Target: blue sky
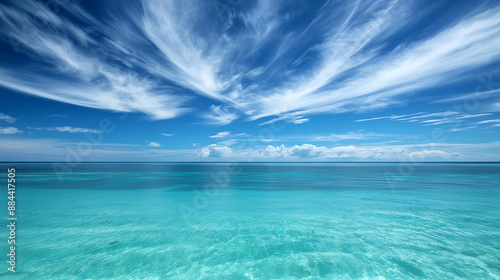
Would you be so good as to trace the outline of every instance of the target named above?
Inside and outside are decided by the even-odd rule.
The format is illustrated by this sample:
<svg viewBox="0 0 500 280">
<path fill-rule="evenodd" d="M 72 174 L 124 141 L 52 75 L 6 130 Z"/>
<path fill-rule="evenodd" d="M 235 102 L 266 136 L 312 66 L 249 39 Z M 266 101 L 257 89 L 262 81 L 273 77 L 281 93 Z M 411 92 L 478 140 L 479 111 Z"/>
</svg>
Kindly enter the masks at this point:
<svg viewBox="0 0 500 280">
<path fill-rule="evenodd" d="M 500 5 L 497 1 L 242 1 L 238 0 L 180 1 L 3 1 L 0 6 L 0 160 L 5 161 L 233 161 L 499 161 L 500 157 Z"/>
</svg>

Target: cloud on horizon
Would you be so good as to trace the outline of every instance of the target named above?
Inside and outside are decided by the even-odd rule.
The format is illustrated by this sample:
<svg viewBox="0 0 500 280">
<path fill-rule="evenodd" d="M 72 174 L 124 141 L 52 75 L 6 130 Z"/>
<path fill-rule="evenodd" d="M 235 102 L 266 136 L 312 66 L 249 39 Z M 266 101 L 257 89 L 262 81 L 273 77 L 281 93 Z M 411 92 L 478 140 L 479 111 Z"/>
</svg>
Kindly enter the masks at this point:
<svg viewBox="0 0 500 280">
<path fill-rule="evenodd" d="M 425 149 L 412 151 L 405 147 L 381 147 L 359 146 L 338 146 L 332 147 L 318 146 L 311 144 L 306 144 L 289 146 L 281 145 L 277 146 L 269 145 L 265 147 L 258 147 L 247 149 L 234 149 L 224 145 L 212 144 L 200 150 L 199 156 L 203 158 L 213 157 L 218 158 L 237 158 L 249 160 L 262 159 L 331 159 L 383 160 L 408 159 L 423 161 L 421 160 L 448 160 L 458 158 L 459 153 L 450 153 L 436 149 Z"/>
<path fill-rule="evenodd" d="M 268 145 L 230 146 L 219 144 L 212 144 L 199 149 L 181 149 L 175 150 L 160 148 L 163 146 L 156 142 L 148 142 L 148 145 L 140 145 L 117 143 L 91 143 L 85 140 L 80 141 L 55 139 L 38 139 L 0 138 L 0 153 L 5 161 L 31 160 L 42 157 L 45 161 L 63 161 L 68 160 L 68 156 L 78 156 L 83 161 L 150 160 L 154 161 L 177 160 L 198 161 L 202 160 L 251 162 L 256 161 L 318 160 L 323 161 L 398 161 L 405 162 L 470 160 L 485 161 L 494 161 L 498 159 L 497 155 L 491 153 L 492 148 L 497 151 L 500 147 L 500 142 L 462 144 L 464 143 L 437 143 L 392 145 L 388 144 L 372 145 L 355 145 L 319 146 L 311 144 L 291 145 Z M 78 150 L 83 143 L 86 148 L 83 155 L 78 155 Z"/>
</svg>

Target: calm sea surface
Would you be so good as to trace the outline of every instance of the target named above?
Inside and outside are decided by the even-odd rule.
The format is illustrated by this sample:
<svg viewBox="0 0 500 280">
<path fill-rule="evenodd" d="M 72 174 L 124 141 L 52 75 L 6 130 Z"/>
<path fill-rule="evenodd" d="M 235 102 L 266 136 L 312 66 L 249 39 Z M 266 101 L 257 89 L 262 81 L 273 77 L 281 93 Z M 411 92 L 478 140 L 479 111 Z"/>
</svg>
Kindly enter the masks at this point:
<svg viewBox="0 0 500 280">
<path fill-rule="evenodd" d="M 449 164 L 435 163 L 421 164 L 413 168 L 389 163 L 337 163 L 333 164 L 297 163 L 213 164 L 125 163 L 82 164 L 58 174 L 49 163 L 0 163 L 4 185 L 2 214 L 7 225 L 7 168 L 16 167 L 17 237 L 17 262 L 15 274 L 7 271 L 8 231 L 4 225 L 0 241 L 1 279 L 500 279 L 500 164 Z"/>
</svg>

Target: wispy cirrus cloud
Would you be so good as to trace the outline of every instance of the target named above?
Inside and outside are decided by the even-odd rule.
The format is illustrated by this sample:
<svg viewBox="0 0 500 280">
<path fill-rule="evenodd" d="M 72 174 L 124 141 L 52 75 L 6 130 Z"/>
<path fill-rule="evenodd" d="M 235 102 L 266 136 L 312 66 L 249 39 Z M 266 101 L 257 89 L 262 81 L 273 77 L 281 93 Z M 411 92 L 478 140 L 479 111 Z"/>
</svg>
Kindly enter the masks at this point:
<svg viewBox="0 0 500 280">
<path fill-rule="evenodd" d="M 2 113 L 0 113 L 0 121 L 4 121 L 8 123 L 14 123 L 16 120 L 16 118 L 6 115 Z"/>
<path fill-rule="evenodd" d="M 230 132 L 226 131 L 222 131 L 224 132 L 219 132 L 216 134 L 209 137 L 211 138 L 224 138 L 230 135 Z"/>
<path fill-rule="evenodd" d="M 385 119 L 398 120 L 404 118 L 413 116 L 427 114 L 424 112 L 420 112 L 418 113 L 411 114 L 405 115 L 396 115 L 386 116 L 376 117 L 372 118 L 355 120 L 355 122 L 363 122 L 377 120 Z"/>
<path fill-rule="evenodd" d="M 286 90 L 260 102 L 260 113 L 253 118 L 258 118 L 276 114 L 286 111 L 298 110 L 302 114 L 354 111 L 364 108 L 383 106 L 392 102 L 397 102 L 396 96 L 417 90 L 421 90 L 452 82 L 459 78 L 464 79 L 473 77 L 478 74 L 470 71 L 499 60 L 500 52 L 495 46 L 500 43 L 500 9 L 496 8 L 485 12 L 480 12 L 426 39 L 412 43 L 411 45 L 398 47 L 392 52 L 385 54 L 381 54 L 366 61 L 358 71 L 350 75 L 351 78 L 343 82 L 331 84 L 331 89 L 317 89 L 305 91 L 294 91 Z M 385 29 L 381 27 L 382 31 L 393 31 L 394 25 L 390 24 Z M 402 27 L 406 23 L 403 18 L 397 25 Z M 390 20 L 390 12 L 383 17 Z M 272 104 L 283 104 L 278 108 Z M 365 41 L 367 37 L 359 36 Z M 371 35 L 374 41 L 376 35 Z M 493 43 L 485 45 L 485 42 Z"/>
<path fill-rule="evenodd" d="M 449 132 L 454 132 L 467 130 L 472 129 L 477 127 L 471 125 L 473 123 L 472 119 L 481 118 L 493 115 L 492 113 L 462 113 L 454 111 L 445 111 L 443 112 L 439 112 L 429 113 L 421 112 L 412 114 L 404 115 L 396 115 L 376 117 L 373 118 L 356 120 L 355 122 L 362 122 L 373 121 L 386 120 L 407 122 L 414 123 L 418 123 L 424 126 L 451 125 L 455 126 L 459 125 L 463 123 L 467 123 L 470 125 L 466 128 L 461 126 L 452 128 Z M 490 121 L 487 120 L 485 121 L 476 122 L 475 124 L 489 123 Z"/>
<path fill-rule="evenodd" d="M 424 19 L 439 5 L 421 8 L 422 4 L 415 1 L 360 1 L 343 3 L 328 1 L 322 5 L 299 9 L 305 3 L 285 1 L 257 1 L 241 5 L 222 17 L 209 1 L 152 0 L 129 5 L 125 3 L 103 4 L 113 6 L 106 17 L 96 18 L 88 11 L 76 4 L 61 6 L 59 13 L 40 2 L 15 2 L 0 5 L 1 34 L 12 42 L 27 63 L 10 63 L 6 60 L 0 64 L 0 85 L 15 91 L 76 105 L 120 112 L 140 112 L 154 119 L 168 119 L 192 112 L 205 119 L 208 125 L 226 125 L 236 120 L 254 120 L 271 117 L 262 124 L 283 120 L 295 124 L 306 123 L 314 114 L 332 114 L 346 112 L 362 112 L 403 103 L 403 97 L 436 87 L 474 78 L 482 69 L 500 60 L 500 7 L 493 5 L 487 9 L 480 5 L 456 14 L 445 14 L 447 22 L 414 37 L 406 32 L 417 24 L 428 26 Z"/>
<path fill-rule="evenodd" d="M 87 31 L 75 25 L 61 14 L 57 14 L 40 2 L 16 2 L 13 6 L 1 5 L 0 19 L 4 27 L 2 33 L 8 36 L 17 48 L 35 61 L 44 62 L 39 64 L 40 70 L 35 71 L 22 65 L 3 65 L 0 69 L 0 85 L 17 91 L 63 102 L 87 107 L 127 112 L 142 112 L 156 119 L 165 119 L 177 116 L 186 111 L 182 106 L 187 97 L 170 94 L 172 89 L 136 72 L 128 70 L 115 63 L 106 62 L 117 57 L 106 57 L 105 53 L 117 55 L 116 50 L 94 40 L 87 35 Z"/>
<path fill-rule="evenodd" d="M 229 109 L 225 107 L 212 105 L 210 108 L 210 112 L 204 115 L 205 120 L 206 118 L 206 123 L 212 125 L 217 125 L 219 126 L 226 125 L 238 118 L 238 115 L 229 111 Z"/>
<path fill-rule="evenodd" d="M 346 140 L 361 140 L 370 139 L 378 137 L 385 137 L 390 135 L 376 133 L 359 131 L 360 132 L 350 132 L 343 134 L 337 134 L 333 133 L 329 135 L 325 136 L 318 136 L 314 138 L 315 140 L 320 141 L 329 141 L 334 142 Z"/>
<path fill-rule="evenodd" d="M 500 97 L 499 92 L 500 94 L 500 89 L 494 89 L 496 90 L 483 91 L 479 91 L 471 93 L 461 94 L 460 95 L 446 98 L 438 99 L 431 102 L 432 103 L 446 103 L 462 101 L 480 101 L 485 100 L 492 97 Z"/>
<path fill-rule="evenodd" d="M 477 122 L 476 124 L 485 124 L 496 123 L 500 123 L 500 119 L 489 119 L 491 120 L 486 120 Z"/>
<path fill-rule="evenodd" d="M 466 126 L 468 127 L 465 127 L 453 128 L 448 131 L 451 132 L 465 131 L 477 128 L 477 126 Z"/>
<path fill-rule="evenodd" d="M 22 131 L 15 127 L 0 127 L 0 135 L 15 134 L 22 133 Z"/>
<path fill-rule="evenodd" d="M 289 123 L 298 124 L 300 124 L 305 123 L 309 121 L 309 119 L 302 116 L 298 114 L 290 113 L 286 113 L 281 116 L 259 124 L 259 126 L 268 125 L 277 122 L 281 121 L 285 121 Z"/>
<path fill-rule="evenodd" d="M 224 132 L 219 132 L 216 134 L 208 137 L 211 138 L 216 138 L 214 139 L 222 138 L 235 137 L 239 137 L 248 136 L 248 134 L 246 133 L 241 133 L 233 134 L 228 131 L 222 131 Z"/>
<path fill-rule="evenodd" d="M 95 129 L 83 128 L 67 126 L 63 126 L 61 127 L 44 127 L 32 128 L 30 129 L 40 130 L 53 131 L 58 132 L 77 133 L 90 133 L 94 134 L 103 133 L 103 131 Z"/>
<path fill-rule="evenodd" d="M 11 161 L 16 161 L 21 160 L 32 161 L 35 159 L 66 162 L 68 153 L 78 154 L 78 145 L 88 142 L 54 139 L 47 139 L 43 138 L 33 139 L 25 139 L 19 138 L 0 138 L 0 153 L 2 156 L 2 160 Z M 92 148 L 91 152 L 79 155 L 83 161 L 114 161 L 139 160 L 164 161 L 167 157 L 179 160 L 194 159 L 198 158 L 196 150 L 171 150 L 160 148 L 153 148 L 147 145 L 139 145 L 119 143 L 92 143 Z"/>
</svg>

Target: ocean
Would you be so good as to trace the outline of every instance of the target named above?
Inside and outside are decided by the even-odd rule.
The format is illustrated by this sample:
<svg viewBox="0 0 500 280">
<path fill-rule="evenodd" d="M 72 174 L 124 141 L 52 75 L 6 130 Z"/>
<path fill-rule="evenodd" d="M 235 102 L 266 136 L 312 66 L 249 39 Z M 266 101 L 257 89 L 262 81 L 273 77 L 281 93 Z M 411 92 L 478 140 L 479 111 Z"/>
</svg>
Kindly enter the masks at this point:
<svg viewBox="0 0 500 280">
<path fill-rule="evenodd" d="M 500 163 L 426 163 L 407 165 L 396 163 L 82 163 L 60 170 L 49 163 L 0 163 L 5 185 L 2 212 L 7 225 L 7 168 L 16 168 L 16 273 L 8 271 L 8 228 L 4 225 L 0 241 L 2 267 L 0 279 L 500 279 Z"/>
</svg>

